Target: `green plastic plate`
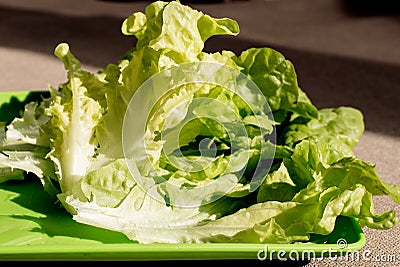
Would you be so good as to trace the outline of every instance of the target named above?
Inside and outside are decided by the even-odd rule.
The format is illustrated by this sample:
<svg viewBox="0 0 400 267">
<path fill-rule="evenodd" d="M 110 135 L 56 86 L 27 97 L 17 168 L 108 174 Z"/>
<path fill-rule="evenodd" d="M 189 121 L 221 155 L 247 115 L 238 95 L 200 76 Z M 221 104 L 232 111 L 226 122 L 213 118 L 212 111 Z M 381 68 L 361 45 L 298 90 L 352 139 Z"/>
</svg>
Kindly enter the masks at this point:
<svg viewBox="0 0 400 267">
<path fill-rule="evenodd" d="M 304 258 L 336 256 L 354 252 L 361 249 L 365 244 L 365 237 L 357 221 L 352 218 L 338 217 L 335 229 L 329 236 L 314 237 L 314 242 L 291 244 L 218 243 L 194 244 L 140 244 L 129 239 L 123 234 L 78 223 L 44 191 L 40 181 L 31 176 L 22 181 L 18 180 L 10 181 L 0 184 L 0 260 L 217 260 L 244 259 L 263 260 L 267 259 L 292 258 L 300 259 Z M 14 117 L 19 115 L 24 103 L 28 101 L 38 99 L 43 92 L 33 92 L 0 92 L 0 121 L 9 121 Z"/>
</svg>

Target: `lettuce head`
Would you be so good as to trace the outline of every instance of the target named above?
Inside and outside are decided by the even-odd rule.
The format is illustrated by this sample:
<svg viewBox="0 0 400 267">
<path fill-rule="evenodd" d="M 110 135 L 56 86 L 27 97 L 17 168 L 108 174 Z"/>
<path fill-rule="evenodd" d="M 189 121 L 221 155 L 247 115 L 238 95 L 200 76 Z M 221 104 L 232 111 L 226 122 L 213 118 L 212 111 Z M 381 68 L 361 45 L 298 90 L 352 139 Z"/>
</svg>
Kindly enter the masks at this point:
<svg viewBox="0 0 400 267">
<path fill-rule="evenodd" d="M 135 39 L 135 46 L 117 61 L 94 73 L 84 70 L 67 43 L 60 43 L 53 52 L 64 65 L 68 79 L 56 88 L 50 87 L 48 96 L 26 104 L 21 116 L 3 123 L 0 164 L 0 182 L 24 178 L 25 173 L 33 173 L 42 182 L 44 190 L 55 197 L 77 222 L 117 231 L 140 243 L 190 243 L 223 242 L 280 243 L 310 242 L 313 236 L 329 236 L 339 216 L 353 217 L 363 226 L 386 230 L 397 224 L 398 219 L 392 210 L 379 214 L 374 213 L 372 195 L 387 195 L 400 204 L 400 187 L 383 182 L 374 170 L 374 165 L 358 159 L 352 151 L 364 130 L 363 115 L 358 109 L 347 107 L 317 109 L 299 85 L 293 64 L 278 51 L 271 48 L 249 48 L 238 55 L 228 50 L 210 53 L 204 51 L 206 41 L 217 34 L 235 36 L 240 32 L 237 22 L 229 18 L 214 18 L 177 1 L 157 1 L 148 5 L 144 12 L 136 12 L 124 20 L 121 26 L 122 33 Z"/>
</svg>

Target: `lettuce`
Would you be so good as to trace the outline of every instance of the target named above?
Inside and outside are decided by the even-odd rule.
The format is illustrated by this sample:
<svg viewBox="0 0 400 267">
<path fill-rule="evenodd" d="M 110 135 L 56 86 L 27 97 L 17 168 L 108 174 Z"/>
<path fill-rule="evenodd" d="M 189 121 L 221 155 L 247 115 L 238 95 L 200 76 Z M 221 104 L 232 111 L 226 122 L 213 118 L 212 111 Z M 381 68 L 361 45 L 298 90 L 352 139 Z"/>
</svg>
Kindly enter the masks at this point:
<svg viewBox="0 0 400 267">
<path fill-rule="evenodd" d="M 136 38 L 136 45 L 122 56 L 120 60 L 95 73 L 85 71 L 66 43 L 59 43 L 54 52 L 64 65 L 68 79 L 56 88 L 49 87 L 49 96 L 27 103 L 21 116 L 3 123 L 0 164 L 0 182 L 24 178 L 27 173 L 33 173 L 42 182 L 44 190 L 55 197 L 77 222 L 117 231 L 140 243 L 185 243 L 230 242 L 279 243 L 310 242 L 315 235 L 328 236 L 332 231 L 339 216 L 353 217 L 363 226 L 379 229 L 389 229 L 399 222 L 393 210 L 374 214 L 372 195 L 387 195 L 400 204 L 400 187 L 383 182 L 375 172 L 374 165 L 358 159 L 352 151 L 364 131 L 363 115 L 358 109 L 347 107 L 317 109 L 299 85 L 293 64 L 273 48 L 249 48 L 238 55 L 228 50 L 212 53 L 204 52 L 205 42 L 214 35 L 236 35 L 240 32 L 237 22 L 228 18 L 213 18 L 176 1 L 156 1 L 147 6 L 145 12 L 136 12 L 124 20 L 121 27 L 122 33 Z"/>
</svg>

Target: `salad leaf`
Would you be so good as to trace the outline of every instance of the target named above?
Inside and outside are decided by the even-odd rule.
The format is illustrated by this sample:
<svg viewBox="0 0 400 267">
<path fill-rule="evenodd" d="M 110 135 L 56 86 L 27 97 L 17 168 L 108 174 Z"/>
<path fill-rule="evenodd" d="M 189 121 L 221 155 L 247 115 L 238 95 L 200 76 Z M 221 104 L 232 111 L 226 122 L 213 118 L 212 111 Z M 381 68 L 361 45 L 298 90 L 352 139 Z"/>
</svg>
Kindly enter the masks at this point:
<svg viewBox="0 0 400 267">
<path fill-rule="evenodd" d="M 204 52 L 205 42 L 217 34 L 235 36 L 240 32 L 237 22 L 229 18 L 214 18 L 177 1 L 154 1 L 142 12 L 135 12 L 123 21 L 121 28 L 123 34 L 136 38 L 136 45 L 117 61 L 94 73 L 84 70 L 67 43 L 60 43 L 53 52 L 64 65 L 68 79 L 56 88 L 48 87 L 49 95 L 37 101 L 29 101 L 19 117 L 1 124 L 0 182 L 25 178 L 30 172 L 41 180 L 44 190 L 55 197 L 75 221 L 120 232 L 140 243 L 183 243 L 228 242 L 277 243 L 312 242 L 312 235 L 328 236 L 333 230 L 339 215 L 355 218 L 362 226 L 378 229 L 389 229 L 399 222 L 393 209 L 375 215 L 372 195 L 388 195 L 395 202 L 400 204 L 400 186 L 386 183 L 379 178 L 372 164 L 358 159 L 353 150 L 364 130 L 363 113 L 352 107 L 316 108 L 298 83 L 294 65 L 279 52 L 271 48 L 249 48 L 238 55 L 228 50 L 211 53 Z"/>
</svg>

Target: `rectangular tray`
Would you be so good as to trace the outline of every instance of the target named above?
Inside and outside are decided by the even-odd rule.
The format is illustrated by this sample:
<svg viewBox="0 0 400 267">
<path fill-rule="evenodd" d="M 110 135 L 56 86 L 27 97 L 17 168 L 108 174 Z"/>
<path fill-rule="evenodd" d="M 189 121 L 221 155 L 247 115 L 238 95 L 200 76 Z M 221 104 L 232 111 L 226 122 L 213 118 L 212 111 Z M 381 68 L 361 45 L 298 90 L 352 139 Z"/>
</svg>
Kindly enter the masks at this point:
<svg viewBox="0 0 400 267">
<path fill-rule="evenodd" d="M 314 243 L 284 244 L 225 243 L 185 244 L 139 244 L 129 239 L 123 234 L 78 223 L 45 192 L 39 180 L 33 177 L 29 177 L 23 181 L 8 181 L 0 185 L 0 260 L 165 260 L 236 260 L 240 259 L 255 260 L 275 259 L 293 257 L 301 260 L 305 258 L 339 256 L 359 250 L 365 245 L 366 239 L 357 221 L 352 218 L 344 217 L 338 217 L 334 232 Z M 17 92 L 0 92 L 0 121 L 9 121 L 14 117 L 19 115 L 24 103 L 28 101 L 38 99 L 44 92 L 21 91 Z"/>
</svg>

